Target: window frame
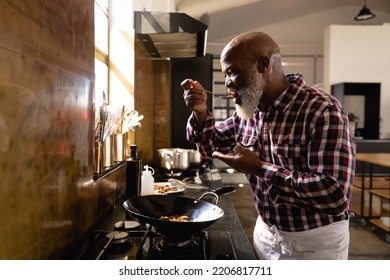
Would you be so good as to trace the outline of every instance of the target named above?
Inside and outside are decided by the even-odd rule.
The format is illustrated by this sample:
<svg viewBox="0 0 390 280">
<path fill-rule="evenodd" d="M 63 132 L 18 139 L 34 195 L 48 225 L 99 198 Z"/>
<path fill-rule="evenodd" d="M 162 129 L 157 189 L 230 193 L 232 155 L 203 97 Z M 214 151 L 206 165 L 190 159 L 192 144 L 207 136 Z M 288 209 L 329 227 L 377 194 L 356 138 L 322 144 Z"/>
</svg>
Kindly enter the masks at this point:
<svg viewBox="0 0 390 280">
<path fill-rule="evenodd" d="M 106 17 L 107 23 L 107 53 L 96 45 L 96 24 L 95 24 L 97 13 L 98 12 L 94 11 L 94 15 L 95 19 L 94 23 L 95 27 L 95 37 L 94 35 L 95 40 L 94 44 L 95 48 L 95 58 L 107 66 L 107 75 L 105 76 L 107 87 L 105 90 L 106 100 L 109 104 L 110 96 L 110 62 L 109 64 L 110 58 L 110 31 L 111 21 L 110 12 L 111 0 L 94 0 L 94 10 L 96 7 L 96 5 L 102 10 Z M 96 79 L 100 79 L 104 78 L 98 74 L 96 69 L 96 65 L 94 66 L 95 76 L 95 93 L 94 100 L 99 101 L 99 97 L 104 98 L 96 90 Z M 106 4 L 102 2 L 106 2 Z"/>
</svg>

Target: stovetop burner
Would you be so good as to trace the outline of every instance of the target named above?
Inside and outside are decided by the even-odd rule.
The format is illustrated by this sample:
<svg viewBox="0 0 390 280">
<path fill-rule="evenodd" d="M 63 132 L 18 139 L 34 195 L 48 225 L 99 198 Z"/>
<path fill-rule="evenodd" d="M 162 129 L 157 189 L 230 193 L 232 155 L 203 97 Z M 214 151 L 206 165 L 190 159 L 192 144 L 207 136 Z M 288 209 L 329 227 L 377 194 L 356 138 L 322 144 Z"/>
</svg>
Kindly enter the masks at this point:
<svg viewBox="0 0 390 280">
<path fill-rule="evenodd" d="M 156 232 L 151 228 L 146 229 L 141 227 L 139 230 L 125 230 L 121 231 L 116 228 L 112 231 L 91 230 L 89 234 L 87 240 L 79 251 L 74 256 L 75 259 L 93 259 L 112 260 L 116 259 L 129 260 L 148 260 L 166 259 L 179 260 L 202 259 L 206 260 L 211 259 L 237 259 L 230 233 L 226 231 L 202 231 L 191 235 L 181 236 L 164 236 Z"/>
<path fill-rule="evenodd" d="M 169 237 L 164 237 L 154 245 L 151 249 L 150 256 L 155 259 L 186 259 L 190 256 L 195 259 L 206 259 L 207 253 L 205 248 L 207 240 L 207 232 L 202 232 L 196 236 L 197 242 L 193 235 L 189 236 L 173 238 Z"/>
<path fill-rule="evenodd" d="M 187 234 L 189 235 L 170 236 L 163 235 L 162 238 L 161 242 L 159 242 L 162 246 L 171 247 L 184 247 L 188 245 L 193 238 L 193 235 L 191 234 Z"/>
<path fill-rule="evenodd" d="M 106 238 L 107 237 L 109 241 L 110 239 L 112 244 L 121 244 L 127 242 L 128 242 L 129 238 L 129 234 L 126 232 L 114 231 L 106 234 Z"/>
<path fill-rule="evenodd" d="M 141 226 L 140 225 L 138 222 L 134 221 L 127 220 L 125 221 L 119 221 L 114 224 L 114 228 L 115 230 L 124 231 L 128 231 L 133 229 L 137 229 Z"/>
</svg>

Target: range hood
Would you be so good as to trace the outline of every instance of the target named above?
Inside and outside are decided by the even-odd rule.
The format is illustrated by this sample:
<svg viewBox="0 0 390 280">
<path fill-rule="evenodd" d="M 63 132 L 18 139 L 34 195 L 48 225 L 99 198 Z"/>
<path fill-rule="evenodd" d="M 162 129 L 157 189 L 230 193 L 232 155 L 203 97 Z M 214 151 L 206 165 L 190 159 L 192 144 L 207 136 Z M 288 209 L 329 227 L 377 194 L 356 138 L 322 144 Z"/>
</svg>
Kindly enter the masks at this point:
<svg viewBox="0 0 390 280">
<path fill-rule="evenodd" d="M 183 13 L 156 12 L 136 11 L 134 13 L 134 23 L 136 36 L 141 40 L 153 58 L 165 58 L 196 57 L 200 57 L 205 55 L 207 35 L 207 25 Z"/>
</svg>

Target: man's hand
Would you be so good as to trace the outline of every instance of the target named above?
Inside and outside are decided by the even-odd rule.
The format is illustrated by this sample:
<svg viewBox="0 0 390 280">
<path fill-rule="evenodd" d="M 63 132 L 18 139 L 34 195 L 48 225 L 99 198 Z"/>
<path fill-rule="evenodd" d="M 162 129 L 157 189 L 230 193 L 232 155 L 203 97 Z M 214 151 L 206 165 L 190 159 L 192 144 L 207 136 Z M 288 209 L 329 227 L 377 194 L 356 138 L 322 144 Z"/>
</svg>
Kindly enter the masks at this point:
<svg viewBox="0 0 390 280">
<path fill-rule="evenodd" d="M 193 111 L 198 114 L 205 114 L 207 110 L 207 106 L 206 102 L 207 98 L 207 94 L 203 87 L 202 86 L 198 81 L 194 81 L 190 79 L 186 79 L 181 83 L 181 87 L 185 90 L 184 91 L 183 97 L 187 107 Z"/>
<path fill-rule="evenodd" d="M 207 117 L 207 106 L 206 102 L 207 98 L 207 94 L 206 92 L 199 82 L 189 79 L 185 79 L 181 84 L 181 86 L 184 90 L 183 97 L 187 107 L 194 112 L 197 120 L 197 127 L 200 132 L 204 124 Z"/>
<path fill-rule="evenodd" d="M 256 154 L 249 149 L 238 145 L 233 149 L 234 155 L 226 155 L 219 152 L 213 152 L 212 156 L 223 161 L 231 167 L 238 171 L 246 174 L 250 174 L 254 175 L 259 176 L 262 162 Z"/>
</svg>

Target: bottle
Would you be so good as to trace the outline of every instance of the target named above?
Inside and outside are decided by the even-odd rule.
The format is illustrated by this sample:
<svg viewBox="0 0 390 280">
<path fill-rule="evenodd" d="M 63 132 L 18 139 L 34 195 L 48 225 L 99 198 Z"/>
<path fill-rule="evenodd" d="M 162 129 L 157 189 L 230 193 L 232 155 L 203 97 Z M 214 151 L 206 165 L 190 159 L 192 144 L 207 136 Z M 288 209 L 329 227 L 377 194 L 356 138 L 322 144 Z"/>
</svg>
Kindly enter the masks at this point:
<svg viewBox="0 0 390 280">
<path fill-rule="evenodd" d="M 130 151 L 130 156 L 126 161 L 126 187 L 125 194 L 126 198 L 132 198 L 130 197 L 140 196 L 141 187 L 142 165 L 142 160 L 138 158 L 137 150 L 137 146 L 133 144 L 133 145 L 130 146 L 131 153 Z"/>
<path fill-rule="evenodd" d="M 148 166 L 149 165 L 145 165 L 144 168 L 144 170 L 142 174 L 141 185 L 141 195 L 149 195 L 154 194 L 154 178 L 152 175 L 154 174 L 154 170 L 153 168 Z"/>
</svg>

